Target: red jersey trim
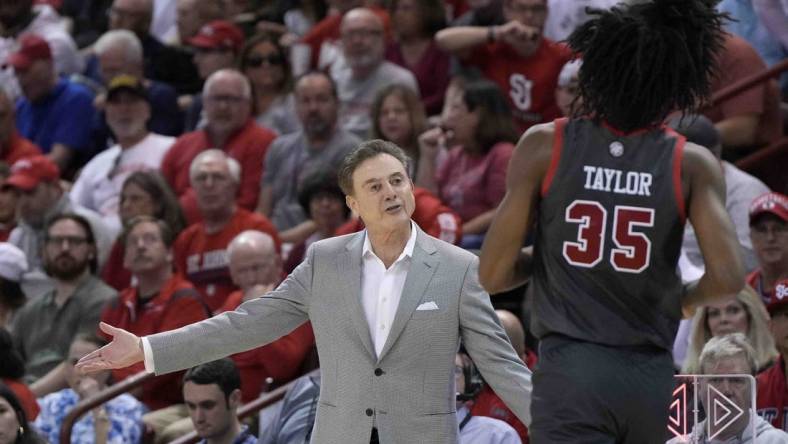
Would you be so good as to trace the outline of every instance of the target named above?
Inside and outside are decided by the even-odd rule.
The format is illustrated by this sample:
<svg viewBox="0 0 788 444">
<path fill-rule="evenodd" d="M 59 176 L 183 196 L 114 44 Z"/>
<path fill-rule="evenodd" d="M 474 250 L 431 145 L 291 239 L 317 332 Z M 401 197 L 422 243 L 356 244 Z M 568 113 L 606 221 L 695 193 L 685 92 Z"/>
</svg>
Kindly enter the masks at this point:
<svg viewBox="0 0 788 444">
<path fill-rule="evenodd" d="M 657 129 L 664 129 L 667 127 L 663 124 L 649 125 L 645 127 L 634 130 L 628 132 L 617 128 L 605 120 L 601 120 L 601 125 L 613 134 L 619 137 L 635 136 L 644 134 L 650 131 Z"/>
<path fill-rule="evenodd" d="M 673 182 L 675 197 L 679 214 L 683 224 L 686 220 L 686 209 L 681 177 L 684 146 L 686 142 L 686 138 L 669 128 L 665 128 L 666 133 L 675 138 L 676 140 L 674 147 L 673 160 Z"/>
<path fill-rule="evenodd" d="M 541 196 L 544 197 L 547 193 L 550 187 L 559 164 L 562 152 L 563 144 L 564 130 L 568 119 L 564 117 L 554 120 L 554 138 L 552 150 L 551 161 L 548 169 L 542 182 L 541 191 Z"/>
</svg>

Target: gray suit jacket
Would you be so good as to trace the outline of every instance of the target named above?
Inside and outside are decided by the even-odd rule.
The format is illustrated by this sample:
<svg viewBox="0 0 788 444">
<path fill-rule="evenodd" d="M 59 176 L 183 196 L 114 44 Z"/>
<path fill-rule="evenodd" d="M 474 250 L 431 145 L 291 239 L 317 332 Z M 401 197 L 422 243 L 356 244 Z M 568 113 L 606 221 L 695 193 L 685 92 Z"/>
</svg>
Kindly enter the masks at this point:
<svg viewBox="0 0 788 444">
<path fill-rule="evenodd" d="M 392 327 L 380 356 L 376 357 L 360 297 L 363 232 L 329 239 L 312 244 L 304 262 L 275 290 L 264 297 L 244 303 L 236 310 L 175 330 L 149 336 L 156 375 L 184 369 L 271 342 L 308 320 L 312 322 L 321 366 L 322 382 L 317 417 L 312 442 L 323 444 L 347 443 L 368 444 L 373 424 L 377 426 L 382 444 L 456 443 L 458 434 L 455 413 L 454 360 L 460 339 L 485 379 L 525 424 L 530 424 L 531 373 L 512 348 L 493 310 L 488 295 L 478 283 L 478 259 L 473 254 L 418 231 L 412 261 Z M 438 305 L 438 310 L 415 310 L 419 305 L 431 301 Z"/>
</svg>

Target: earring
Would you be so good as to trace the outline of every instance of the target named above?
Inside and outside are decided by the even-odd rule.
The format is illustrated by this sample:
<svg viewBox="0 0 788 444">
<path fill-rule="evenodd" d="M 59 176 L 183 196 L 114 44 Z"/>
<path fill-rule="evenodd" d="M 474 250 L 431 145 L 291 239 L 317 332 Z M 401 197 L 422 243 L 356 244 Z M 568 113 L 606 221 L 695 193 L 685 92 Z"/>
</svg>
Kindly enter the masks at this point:
<svg viewBox="0 0 788 444">
<path fill-rule="evenodd" d="M 24 435 L 24 428 L 21 424 L 19 427 L 18 434 L 20 436 Z"/>
</svg>

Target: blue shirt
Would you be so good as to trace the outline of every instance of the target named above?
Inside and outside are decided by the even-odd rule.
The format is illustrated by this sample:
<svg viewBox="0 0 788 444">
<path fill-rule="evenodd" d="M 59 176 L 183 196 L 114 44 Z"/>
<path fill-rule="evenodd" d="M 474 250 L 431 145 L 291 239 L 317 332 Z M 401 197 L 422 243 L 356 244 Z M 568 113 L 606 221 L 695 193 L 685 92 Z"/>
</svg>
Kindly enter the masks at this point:
<svg viewBox="0 0 788 444">
<path fill-rule="evenodd" d="M 104 404 L 110 423 L 107 444 L 132 444 L 141 442 L 143 429 L 142 416 L 146 410 L 142 403 L 131 395 L 124 393 Z M 34 423 L 34 427 L 51 443 L 58 443 L 60 429 L 65 417 L 69 412 L 80 400 L 78 394 L 71 389 L 65 389 L 51 394 L 38 400 L 41 410 Z M 80 418 L 73 426 L 70 440 L 71 444 L 91 444 L 95 442 L 93 414 L 87 413 Z"/>
<path fill-rule="evenodd" d="M 256 437 L 250 433 L 247 426 L 242 426 L 241 432 L 236 437 L 231 444 L 257 444 L 258 442 Z M 204 439 L 200 441 L 199 440 L 198 444 L 206 444 L 208 440 Z"/>
<path fill-rule="evenodd" d="M 44 153 L 49 153 L 53 145 L 57 143 L 65 145 L 71 149 L 77 151 L 89 148 L 90 144 L 91 128 L 95 112 L 93 105 L 93 98 L 89 90 L 83 86 L 70 82 L 65 79 L 60 79 L 53 90 L 47 95 L 35 103 L 31 102 L 24 97 L 18 99 L 16 105 L 16 125 L 19 132 L 22 136 L 32 141 L 40 147 Z"/>
</svg>

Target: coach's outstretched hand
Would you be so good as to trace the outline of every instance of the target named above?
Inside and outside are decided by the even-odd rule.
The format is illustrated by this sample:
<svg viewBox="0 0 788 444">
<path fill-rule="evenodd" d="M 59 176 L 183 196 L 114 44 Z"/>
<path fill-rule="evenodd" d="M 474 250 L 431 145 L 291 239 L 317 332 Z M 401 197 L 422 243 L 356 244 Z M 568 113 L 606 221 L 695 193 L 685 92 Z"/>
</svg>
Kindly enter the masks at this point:
<svg viewBox="0 0 788 444">
<path fill-rule="evenodd" d="M 83 373 L 88 373 L 103 370 L 124 368 L 144 360 L 144 354 L 139 337 L 123 329 L 117 328 L 103 322 L 101 322 L 98 327 L 105 333 L 113 337 L 111 342 L 105 346 L 88 354 L 80 359 L 75 366 L 77 370 Z"/>
</svg>

